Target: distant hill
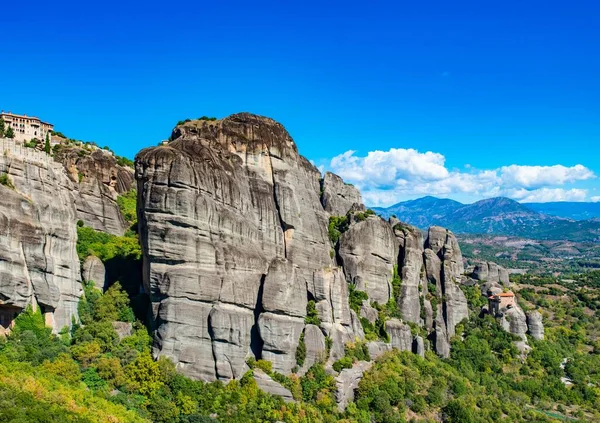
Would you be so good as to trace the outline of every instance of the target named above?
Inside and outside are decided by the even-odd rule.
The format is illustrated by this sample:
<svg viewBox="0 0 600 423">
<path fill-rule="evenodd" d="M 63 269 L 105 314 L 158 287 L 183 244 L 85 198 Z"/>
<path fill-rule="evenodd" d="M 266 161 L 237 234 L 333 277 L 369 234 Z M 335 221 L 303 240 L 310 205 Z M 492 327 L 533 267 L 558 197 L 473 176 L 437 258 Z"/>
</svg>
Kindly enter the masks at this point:
<svg viewBox="0 0 600 423">
<path fill-rule="evenodd" d="M 482 200 L 471 204 L 463 204 L 453 200 L 436 198 L 429 196 L 418 199 L 401 202 L 387 208 L 372 208 L 379 214 L 385 217 L 395 216 L 401 220 L 413 225 L 424 228 L 434 225 L 445 226 L 458 233 L 468 233 L 499 234 L 546 240 L 596 241 L 600 242 L 600 219 L 576 220 L 572 218 L 552 215 L 534 210 L 539 204 L 522 204 L 508 198 L 500 197 Z M 568 207 L 563 207 L 565 214 Z M 559 205 L 553 209 L 560 209 Z M 553 210 L 551 205 L 548 210 Z"/>
<path fill-rule="evenodd" d="M 567 218 L 575 220 L 586 220 L 594 218 L 600 218 L 600 202 L 550 202 L 546 203 L 526 203 L 525 206 L 540 213 Z"/>
</svg>

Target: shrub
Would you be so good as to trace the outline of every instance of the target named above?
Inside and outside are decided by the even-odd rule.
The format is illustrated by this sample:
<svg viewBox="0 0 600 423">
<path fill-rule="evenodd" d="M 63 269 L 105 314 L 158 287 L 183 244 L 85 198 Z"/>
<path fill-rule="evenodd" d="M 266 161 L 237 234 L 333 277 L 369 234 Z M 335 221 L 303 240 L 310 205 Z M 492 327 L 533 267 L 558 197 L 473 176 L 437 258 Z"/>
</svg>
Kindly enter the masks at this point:
<svg viewBox="0 0 600 423">
<path fill-rule="evenodd" d="M 6 187 L 14 190 L 15 188 L 7 173 L 4 173 L 0 174 L 0 185 L 6 186 Z"/>
<path fill-rule="evenodd" d="M 315 301 L 313 300 L 309 300 L 307 304 L 307 308 L 306 309 L 307 315 L 305 318 L 305 324 L 310 324 L 318 326 L 321 324 L 316 307 Z"/>
<path fill-rule="evenodd" d="M 304 333 L 302 333 L 299 340 L 299 343 L 296 350 L 295 356 L 297 365 L 301 368 L 303 366 L 306 358 L 306 346 L 304 340 Z"/>
</svg>

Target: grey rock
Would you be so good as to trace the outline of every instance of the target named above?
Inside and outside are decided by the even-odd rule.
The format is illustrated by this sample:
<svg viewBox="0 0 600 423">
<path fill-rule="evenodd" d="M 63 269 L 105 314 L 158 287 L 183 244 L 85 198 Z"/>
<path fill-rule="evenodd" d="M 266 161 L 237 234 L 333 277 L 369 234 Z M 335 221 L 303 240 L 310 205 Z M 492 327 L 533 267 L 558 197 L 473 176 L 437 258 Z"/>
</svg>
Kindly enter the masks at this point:
<svg viewBox="0 0 600 423">
<path fill-rule="evenodd" d="M 118 322 L 112 322 L 113 327 L 115 330 L 120 340 L 128 336 L 131 336 L 133 332 L 133 326 L 131 323 L 127 322 L 120 322 L 116 321 Z"/>
<path fill-rule="evenodd" d="M 317 326 L 308 324 L 306 327 L 304 333 L 304 341 L 306 348 L 306 358 L 302 370 L 306 371 L 314 364 L 321 361 L 323 362 L 327 359 L 326 354 L 327 356 L 325 337 L 320 328 Z"/>
<path fill-rule="evenodd" d="M 279 383 L 274 380 L 266 373 L 259 369 L 253 369 L 253 375 L 254 379 L 261 390 L 269 394 L 278 396 L 282 397 L 285 402 L 291 403 L 295 402 L 291 392 L 286 388 Z"/>
<path fill-rule="evenodd" d="M 526 334 L 528 329 L 527 324 L 526 316 L 522 309 L 517 305 L 510 308 L 501 310 L 501 318 L 500 318 L 502 327 L 508 332 L 520 337 L 525 343 L 527 341 Z"/>
<path fill-rule="evenodd" d="M 357 363 L 350 369 L 343 369 L 338 376 L 335 377 L 336 389 L 335 398 L 339 411 L 344 411 L 349 403 L 354 400 L 354 393 L 363 377 L 364 373 L 371 368 L 372 364 L 371 362 L 366 362 L 362 361 Z"/>
<path fill-rule="evenodd" d="M 528 333 L 535 339 L 538 340 L 544 340 L 544 327 L 543 323 L 542 316 L 539 312 L 534 310 L 526 314 L 527 320 Z"/>
<path fill-rule="evenodd" d="M 419 286 L 424 275 L 423 250 L 423 237 L 419 229 L 399 222 L 392 226 L 400 247 L 399 262 L 401 282 L 401 294 L 398 300 L 398 306 L 403 319 L 419 324 L 421 319 L 420 315 Z"/>
<path fill-rule="evenodd" d="M 507 287 L 510 284 L 509 279 L 509 275 L 507 269 L 493 262 L 479 262 L 475 264 L 475 265 L 471 275 L 472 278 L 479 281 L 489 283 L 499 283 Z"/>
<path fill-rule="evenodd" d="M 352 224 L 348 230 L 342 234 L 340 239 L 339 253 L 348 281 L 356 286 L 357 290 L 367 292 L 369 300 L 381 304 L 386 304 L 392 294 L 391 281 L 393 273 L 393 267 L 397 260 L 397 253 L 398 249 L 397 242 L 389 223 L 377 216 L 370 216 L 363 221 Z"/>
<path fill-rule="evenodd" d="M 378 314 L 379 316 L 377 309 L 371 306 L 368 300 L 364 300 L 360 310 L 360 317 L 367 319 L 372 325 L 378 318 Z"/>
<path fill-rule="evenodd" d="M 385 327 L 388 334 L 390 338 L 390 343 L 392 347 L 397 349 L 401 351 L 412 351 L 413 337 L 410 326 L 402 322 L 397 319 L 390 319 L 385 322 Z"/>
<path fill-rule="evenodd" d="M 416 354 L 422 357 L 425 357 L 425 350 L 424 339 L 420 336 L 416 336 L 413 341 L 413 346 L 412 351 Z"/>
<path fill-rule="evenodd" d="M 366 344 L 368 349 L 371 360 L 375 360 L 387 352 L 392 351 L 392 345 L 389 343 L 385 343 L 381 341 L 370 341 Z"/>
<path fill-rule="evenodd" d="M 340 284 L 339 271 L 331 271 L 327 289 L 320 274 L 332 266 L 327 228 L 328 215 L 320 203 L 320 172 L 297 152 L 295 144 L 285 129 L 271 119 L 242 113 L 217 121 L 193 121 L 177 127 L 169 144 L 141 151 L 136 158 L 136 178 L 138 183 L 141 239 L 144 253 L 144 290 L 151 296 L 155 334 L 155 354 L 168 354 L 187 375 L 207 381 L 240 377 L 244 369 L 243 358 L 250 355 L 272 361 L 274 370 L 287 374 L 295 364 L 295 351 L 304 326 L 307 299 L 313 294 L 324 326 L 347 337 L 354 330 L 349 308 L 339 305 L 347 299 L 347 287 Z M 225 317 L 210 311 L 227 304 Z"/>
<path fill-rule="evenodd" d="M 64 146 L 56 152 L 55 157 L 64 167 L 73 184 L 76 202 L 77 218 L 83 221 L 88 226 L 98 230 L 116 235 L 123 235 L 128 226 L 120 211 L 119 207 L 116 201 L 118 196 L 130 190 L 134 185 L 134 174 L 133 169 L 118 165 L 115 156 L 110 152 L 98 149 L 91 152 L 85 148 L 74 146 Z"/>
<path fill-rule="evenodd" d="M 0 307 L 11 307 L 18 311 L 29 304 L 41 306 L 48 324 L 56 331 L 71 325 L 72 319 L 77 319 L 77 305 L 82 292 L 79 260 L 76 251 L 77 238 L 75 201 L 72 184 L 66 176 L 61 165 L 53 161 L 51 157 L 43 153 L 16 146 L 15 142 L 2 140 L 0 148 L 4 153 L 0 157 L 0 172 L 7 175 L 15 189 L 0 185 L 0 193 L 3 199 L 0 205 L 0 288 Z"/>
<path fill-rule="evenodd" d="M 98 257 L 94 256 L 90 256 L 86 258 L 82 267 L 82 277 L 84 281 L 89 282 L 94 282 L 95 287 L 101 290 L 104 290 L 106 273 L 105 267 L 102 261 Z"/>
<path fill-rule="evenodd" d="M 360 192 L 353 186 L 344 182 L 339 176 L 330 172 L 326 172 L 322 184 L 322 191 L 321 202 L 325 210 L 333 216 L 342 216 L 347 214 L 354 205 L 357 205 L 359 209 L 364 209 Z"/>
</svg>

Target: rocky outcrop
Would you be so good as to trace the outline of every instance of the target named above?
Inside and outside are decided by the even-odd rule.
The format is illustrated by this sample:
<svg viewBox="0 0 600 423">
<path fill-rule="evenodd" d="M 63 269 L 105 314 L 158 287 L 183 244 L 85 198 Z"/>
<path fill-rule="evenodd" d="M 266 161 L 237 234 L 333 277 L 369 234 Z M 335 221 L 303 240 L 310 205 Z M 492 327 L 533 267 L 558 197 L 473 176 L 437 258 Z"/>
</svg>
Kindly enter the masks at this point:
<svg viewBox="0 0 600 423">
<path fill-rule="evenodd" d="M 437 310 L 433 310 L 435 315 L 434 322 L 435 333 L 432 337 L 438 354 L 445 357 L 449 355 L 449 341 L 455 334 L 455 326 L 468 317 L 468 309 L 466 297 L 459 286 L 464 274 L 464 266 L 460 249 L 455 236 L 451 231 L 438 227 L 430 227 L 425 245 L 424 256 L 424 266 L 428 284 L 436 291 L 427 293 L 432 296 L 437 298 L 436 303 L 438 303 Z"/>
<path fill-rule="evenodd" d="M 46 322 L 56 331 L 70 325 L 73 318 L 77 319 L 77 304 L 82 292 L 80 280 L 80 265 L 76 250 L 77 237 L 75 199 L 72 193 L 74 187 L 59 166 L 47 154 L 16 146 L 14 141 L 0 141 L 0 149 L 5 153 L 0 156 L 0 174 L 7 175 L 8 186 L 0 185 L 0 193 L 3 199 L 0 203 L 0 286 L 0 308 L 9 307 L 18 311 L 30 304 L 35 306 L 39 305 L 46 316 Z"/>
<path fill-rule="evenodd" d="M 96 288 L 100 290 L 104 290 L 105 284 L 106 274 L 106 270 L 104 264 L 98 257 L 94 256 L 90 256 L 85 259 L 82 268 L 82 277 L 84 281 L 89 282 L 93 282 Z"/>
<path fill-rule="evenodd" d="M 339 176 L 327 171 L 322 181 L 322 189 L 321 202 L 325 210 L 330 214 L 334 216 L 342 216 L 347 214 L 354 205 L 359 209 L 364 209 L 360 192 L 353 185 L 345 183 Z"/>
<path fill-rule="evenodd" d="M 499 283 L 505 286 L 509 286 L 510 282 L 509 279 L 509 275 L 507 269 L 493 262 L 477 262 L 474 266 L 471 276 L 474 279 L 481 282 L 494 283 Z"/>
<path fill-rule="evenodd" d="M 327 215 L 320 202 L 320 172 L 298 153 L 293 140 L 281 125 L 270 119 L 248 114 L 237 114 L 219 121 L 192 121 L 176 128 L 168 145 L 143 150 L 136 158 L 145 291 L 151 295 L 156 354 L 170 356 L 186 374 L 205 380 L 226 379 L 240 376 L 244 369 L 244 360 L 248 355 L 272 361 L 274 370 L 287 374 L 295 365 L 295 351 L 304 328 L 307 299 L 315 299 L 322 323 L 321 329 L 333 340 L 332 354 L 343 349 L 343 341 L 358 335 L 357 318 L 349 311 L 347 288 L 343 275 L 333 267 L 327 231 Z"/>
<path fill-rule="evenodd" d="M 279 383 L 274 380 L 266 373 L 259 369 L 254 369 L 253 373 L 254 379 L 260 389 L 267 393 L 278 396 L 282 397 L 285 402 L 295 402 L 291 392 L 286 388 Z"/>
<path fill-rule="evenodd" d="M 118 165 L 117 160 L 111 152 L 100 149 L 90 150 L 86 148 L 72 145 L 62 145 L 56 152 L 55 156 L 56 160 L 61 162 L 73 184 L 77 210 L 77 218 L 83 221 L 85 225 L 101 231 L 121 236 L 128 228 L 128 224 L 123 217 L 116 201 L 118 196 L 130 190 L 134 185 L 134 178 L 133 169 Z"/>
<path fill-rule="evenodd" d="M 537 340 L 544 340 L 544 328 L 542 318 L 542 314 L 535 310 L 527 313 L 527 320 L 528 334 Z"/>
<path fill-rule="evenodd" d="M 402 316 L 405 320 L 419 324 L 421 324 L 420 295 L 419 288 L 426 284 L 423 257 L 423 251 L 424 243 L 421 231 L 417 228 L 399 222 L 392 222 L 394 233 L 399 244 L 399 251 L 398 266 L 401 279 L 401 294 L 398 300 L 398 306 Z"/>
<path fill-rule="evenodd" d="M 398 247 L 396 239 L 389 223 L 377 216 L 372 215 L 363 220 L 351 225 L 349 229 L 340 237 L 338 254 L 341 260 L 347 280 L 355 286 L 357 290 L 367 293 L 370 301 L 385 305 L 392 296 L 392 288 L 391 284 L 394 266 L 397 262 Z"/>
<path fill-rule="evenodd" d="M 390 343 L 392 347 L 397 349 L 400 351 L 412 351 L 413 337 L 410 326 L 402 322 L 397 319 L 390 319 L 385 322 L 386 331 L 390 339 Z"/>
<path fill-rule="evenodd" d="M 289 373 L 296 365 L 296 352 L 302 340 L 307 355 L 301 372 L 319 359 L 330 364 L 344 355 L 344 344 L 365 338 L 359 317 L 349 306 L 349 286 L 368 295 L 360 310 L 361 317 L 373 323 L 380 317 L 376 306 L 397 302 L 396 318 L 386 321 L 391 344 L 375 343 L 368 348 L 379 354 L 394 347 L 423 354 L 426 342 L 413 336 L 407 322 L 428 326 L 439 354 L 446 355 L 456 324 L 466 317 L 466 300 L 457 286 L 464 272 L 460 250 L 453 234 L 441 228 L 432 228 L 425 243 L 421 232 L 398 221 L 387 221 L 364 210 L 357 191 L 332 173 L 320 180 L 320 172 L 297 152 L 294 142 L 282 126 L 269 118 L 242 113 L 218 121 L 191 121 L 176 127 L 168 144 L 141 151 L 136 158 L 140 234 L 143 249 L 144 289 L 151 297 L 155 354 L 168 356 L 189 376 L 209 381 L 242 377 L 247 357 L 272 361 L 274 372 Z M 346 220 L 340 219 L 339 240 L 330 242 L 327 223 L 331 215 L 346 215 Z M 320 324 L 306 324 L 307 305 L 314 302 Z M 430 284 L 437 287 L 436 292 L 427 292 Z M 435 297 L 435 315 L 430 303 Z M 392 286 L 397 271 L 399 281 Z"/>
<path fill-rule="evenodd" d="M 361 361 L 362 362 L 355 363 L 353 367 L 348 369 L 343 369 L 338 376 L 335 377 L 336 388 L 335 399 L 339 410 L 344 411 L 348 404 L 354 400 L 354 393 L 363 377 L 364 373 L 370 369 L 373 363 Z"/>
</svg>

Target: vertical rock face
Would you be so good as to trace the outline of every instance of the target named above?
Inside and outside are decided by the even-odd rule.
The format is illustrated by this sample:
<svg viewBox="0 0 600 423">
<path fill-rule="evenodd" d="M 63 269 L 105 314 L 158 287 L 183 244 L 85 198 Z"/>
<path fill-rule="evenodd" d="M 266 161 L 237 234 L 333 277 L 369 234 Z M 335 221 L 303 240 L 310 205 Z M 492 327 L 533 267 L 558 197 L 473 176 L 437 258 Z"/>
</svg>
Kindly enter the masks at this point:
<svg viewBox="0 0 600 423">
<path fill-rule="evenodd" d="M 130 190 L 134 184 L 134 175 L 132 169 L 118 165 L 116 159 L 112 153 L 99 149 L 92 151 L 80 147 L 63 146 L 57 151 L 55 158 L 62 163 L 69 177 L 73 183 L 77 210 L 77 218 L 83 221 L 88 226 L 98 230 L 116 235 L 123 235 L 128 226 L 122 215 L 116 202 L 117 196 Z"/>
<path fill-rule="evenodd" d="M 401 295 L 398 301 L 398 306 L 402 315 L 405 320 L 419 324 L 421 320 L 420 294 L 419 287 L 425 284 L 424 278 L 423 247 L 424 245 L 422 233 L 417 228 L 397 222 L 393 226 L 394 233 L 398 241 L 400 247 L 399 252 L 398 265 L 400 269 L 401 282 Z"/>
<path fill-rule="evenodd" d="M 56 331 L 70 325 L 73 317 L 77 318 L 77 304 L 82 292 L 80 281 L 80 265 L 76 250 L 76 213 L 72 191 L 73 187 L 59 164 L 53 162 L 51 158 L 43 153 L 17 148 L 11 140 L 0 143 L 4 153 L 0 158 L 0 174 L 6 174 L 13 187 L 0 185 L 0 193 L 3 199 L 0 203 L 0 285 L 0 307 L 13 307 L 19 311 L 29 304 L 38 304 L 46 315 L 46 322 Z"/>
<path fill-rule="evenodd" d="M 334 216 L 343 216 L 355 205 L 364 209 L 361 196 L 358 190 L 353 186 L 344 182 L 340 177 L 330 172 L 326 172 L 322 182 L 322 192 L 321 201 L 325 211 Z"/>
<path fill-rule="evenodd" d="M 439 304 L 435 313 L 435 330 L 434 341 L 437 353 L 443 356 L 449 356 L 449 341 L 455 334 L 455 326 L 468 316 L 468 309 L 466 297 L 458 285 L 462 279 L 464 271 L 462 256 L 457 240 L 453 233 L 443 228 L 433 227 L 429 229 L 424 251 L 425 267 L 428 283 L 435 287 L 435 293 L 431 294 L 437 297 Z"/>
<path fill-rule="evenodd" d="M 393 274 L 393 269 L 397 262 L 398 248 L 396 239 L 389 223 L 376 216 L 369 216 L 365 220 L 352 225 L 340 238 L 339 255 L 342 261 L 345 273 L 348 280 L 355 285 L 357 290 L 366 292 L 370 300 L 385 305 L 392 296 L 391 282 Z"/>
<path fill-rule="evenodd" d="M 372 303 L 384 305 L 393 299 L 403 320 L 387 319 L 391 344 L 372 343 L 373 351 L 384 352 L 394 347 L 424 353 L 424 339 L 416 340 L 406 322 L 425 325 L 440 339 L 438 352 L 446 356 L 455 325 L 466 316 L 466 301 L 457 285 L 464 272 L 461 254 L 454 235 L 442 228 L 432 228 L 425 245 L 420 231 L 399 222 L 389 222 L 364 211 L 358 192 L 331 173 L 320 182 L 320 172 L 298 153 L 293 140 L 281 125 L 268 118 L 242 113 L 217 121 L 190 121 L 174 129 L 171 143 L 141 151 L 136 158 L 136 176 L 138 187 L 138 216 L 142 243 L 145 291 L 151 295 L 155 354 L 169 356 L 186 375 L 206 380 L 239 378 L 247 368 L 244 361 L 250 357 L 272 361 L 274 371 L 289 373 L 296 365 L 296 351 L 302 339 L 306 352 L 305 367 L 328 356 L 329 364 L 343 356 L 345 343 L 365 338 L 360 320 L 349 304 L 349 284 L 369 295 L 361 313 L 369 320 L 380 318 Z M 328 235 L 328 220 L 330 215 L 348 215 L 338 241 L 333 246 Z M 314 302 L 319 324 L 305 324 L 308 302 Z M 395 293 L 391 285 L 396 267 L 402 281 Z M 430 283 L 439 288 L 433 293 L 426 292 Z M 435 317 L 430 299 L 436 296 Z"/>
<path fill-rule="evenodd" d="M 539 340 L 544 340 L 544 328 L 542 319 L 542 315 L 537 311 L 532 311 L 527 314 L 527 322 L 528 332 L 534 339 Z"/>
<path fill-rule="evenodd" d="M 347 305 L 347 289 L 342 274 L 332 268 L 327 230 L 327 215 L 320 202 L 320 175 L 317 169 L 299 155 L 292 139 L 281 125 L 270 119 L 243 113 L 218 121 L 195 121 L 176 128 L 170 145 L 143 150 L 136 158 L 145 289 L 151 295 L 157 353 L 169 356 L 189 375 L 206 380 L 238 378 L 244 369 L 244 359 L 250 355 L 272 361 L 274 370 L 287 373 L 295 366 L 295 353 L 304 324 L 308 297 L 315 299 L 323 322 L 322 330 L 329 335 L 354 333 L 352 315 Z"/>
<path fill-rule="evenodd" d="M 505 286 L 509 286 L 509 278 L 508 271 L 503 267 L 492 262 L 480 262 L 476 263 L 471 276 L 474 279 L 482 282 L 495 283 L 499 283 Z"/>
</svg>

